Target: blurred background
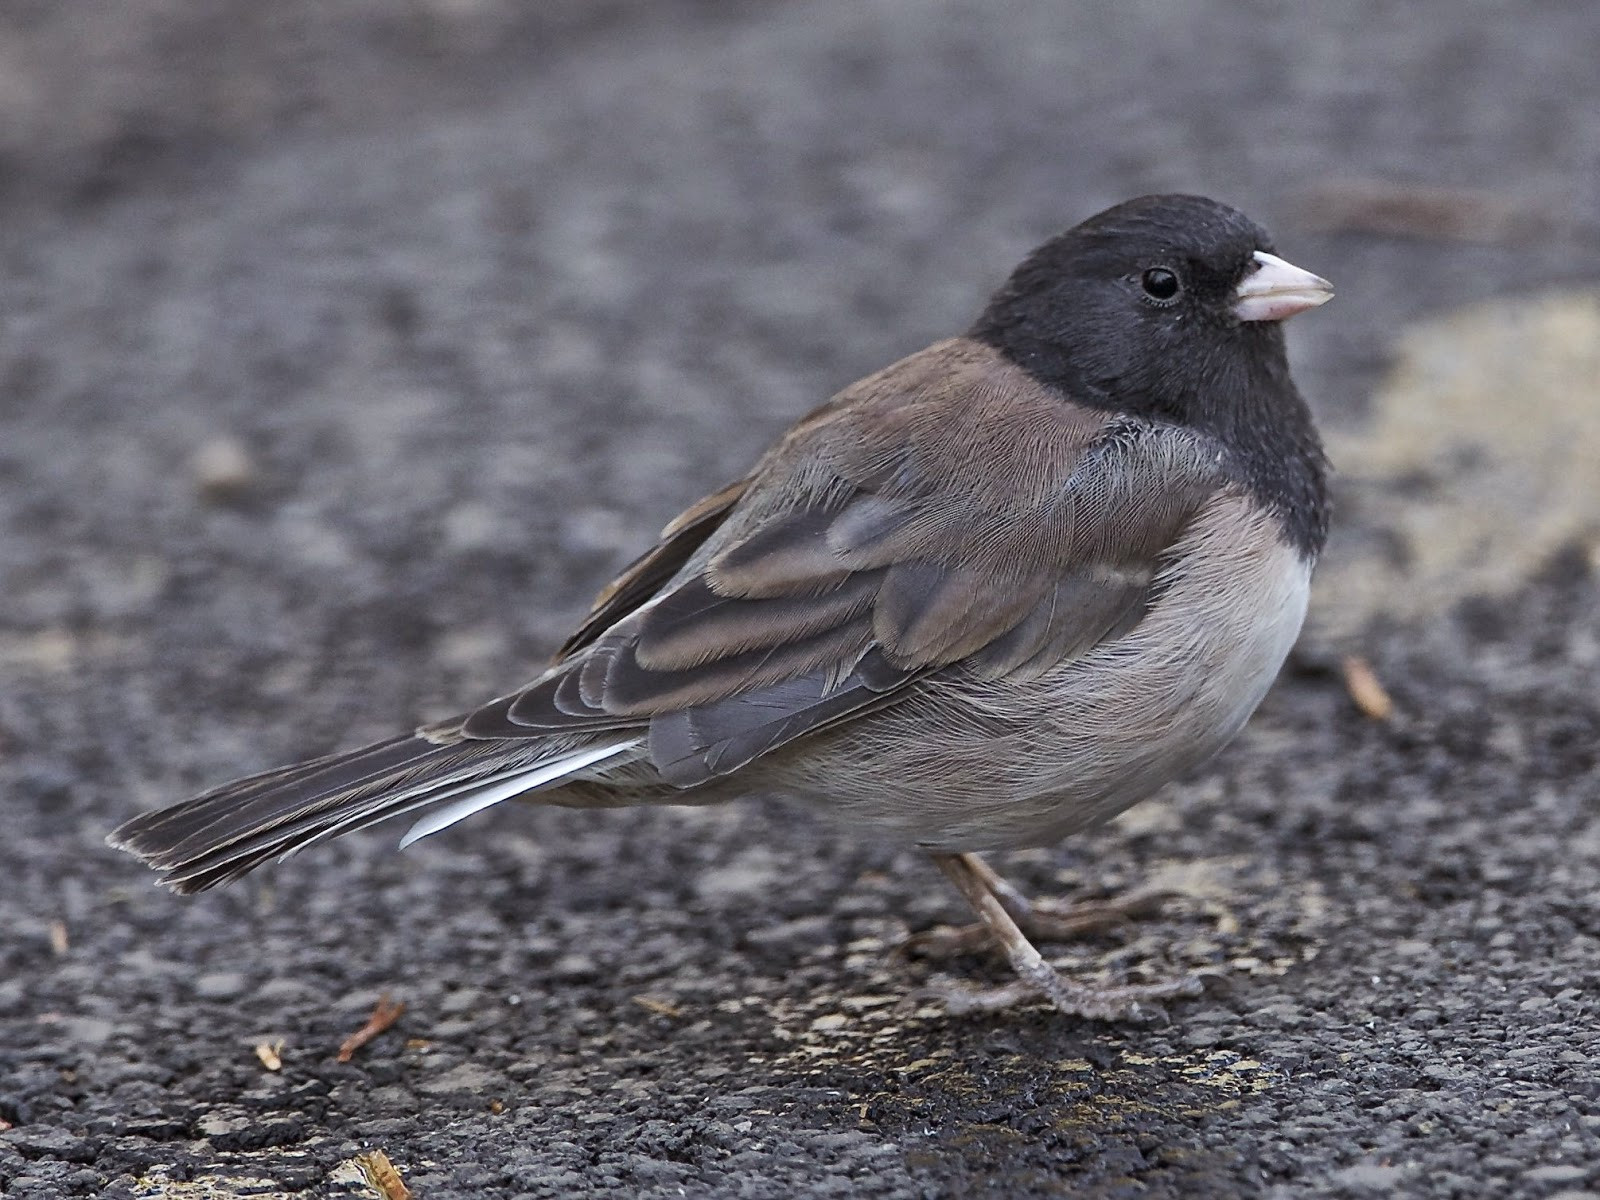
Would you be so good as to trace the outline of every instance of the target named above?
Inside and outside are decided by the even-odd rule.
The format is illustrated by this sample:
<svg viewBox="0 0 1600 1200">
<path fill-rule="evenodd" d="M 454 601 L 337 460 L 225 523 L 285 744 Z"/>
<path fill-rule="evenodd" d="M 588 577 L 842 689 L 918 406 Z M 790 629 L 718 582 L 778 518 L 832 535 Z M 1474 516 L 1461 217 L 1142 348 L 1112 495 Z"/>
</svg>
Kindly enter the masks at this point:
<svg viewBox="0 0 1600 1200">
<path fill-rule="evenodd" d="M 1600 618 L 1600 8 L 1565 1 L 1284 7 L 1261 3 L 979 0 L 353 0 L 349 1 L 10 0 L 0 8 L 0 994 L 0 1191 L 18 1195 L 171 1195 L 190 1176 L 220 1194 L 327 1194 L 358 1150 L 380 1143 L 430 1195 L 791 1195 L 1064 1194 L 1143 1195 L 1579 1194 L 1600 1184 L 1595 995 L 1600 986 Z M 1011 864 L 1029 887 L 1104 891 L 1160 876 L 1183 896 L 1162 921 L 1064 953 L 1068 969 L 1124 973 L 1147 961 L 1225 968 L 1233 980 L 1156 1031 L 1063 1027 L 1047 1014 L 965 1023 L 896 1004 L 926 969 L 888 956 L 900 936 L 955 913 L 917 856 L 857 843 L 771 804 L 709 813 L 499 813 L 400 859 L 382 834 L 326 847 L 230 893 L 179 903 L 100 842 L 118 820 L 225 778 L 437 718 L 526 678 L 605 579 L 683 505 L 741 473 L 777 431 L 846 382 L 969 323 L 986 294 L 1035 243 L 1118 199 L 1170 189 L 1231 201 L 1273 229 L 1284 256 L 1335 281 L 1338 301 L 1290 328 L 1297 378 L 1321 417 L 1338 470 L 1339 526 L 1295 666 L 1237 748 L 1113 828 Z M 386 991 L 410 1005 L 401 1029 L 341 1066 L 330 1053 Z"/>
</svg>

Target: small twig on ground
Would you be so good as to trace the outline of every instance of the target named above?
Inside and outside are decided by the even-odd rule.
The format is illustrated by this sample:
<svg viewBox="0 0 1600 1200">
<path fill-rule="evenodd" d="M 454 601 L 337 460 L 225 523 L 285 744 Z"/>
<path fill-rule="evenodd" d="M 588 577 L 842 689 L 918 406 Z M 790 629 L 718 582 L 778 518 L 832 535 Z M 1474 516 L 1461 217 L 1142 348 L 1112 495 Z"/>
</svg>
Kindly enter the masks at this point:
<svg viewBox="0 0 1600 1200">
<path fill-rule="evenodd" d="M 636 995 L 631 998 L 633 1003 L 651 1013 L 662 1016 L 675 1018 L 682 1016 L 682 1010 L 669 1002 L 645 995 Z"/>
<path fill-rule="evenodd" d="M 388 995 L 384 994 L 379 999 L 371 1015 L 363 1026 L 344 1040 L 339 1049 L 337 1060 L 342 1063 L 349 1063 L 356 1052 L 375 1038 L 393 1026 L 403 1014 L 406 1006 L 404 1002 L 391 1002 Z"/>
<path fill-rule="evenodd" d="M 1545 234 L 1553 223 L 1550 214 L 1518 202 L 1515 198 L 1479 189 L 1424 186 L 1369 179 L 1328 180 L 1306 190 L 1297 198 L 1302 222 L 1324 232 L 1424 238 L 1486 244 L 1528 241 Z"/>
<path fill-rule="evenodd" d="M 1342 660 L 1342 670 L 1347 691 L 1357 708 L 1367 717 L 1376 721 L 1386 721 L 1393 713 L 1393 702 L 1369 664 L 1361 656 L 1349 655 Z"/>
</svg>

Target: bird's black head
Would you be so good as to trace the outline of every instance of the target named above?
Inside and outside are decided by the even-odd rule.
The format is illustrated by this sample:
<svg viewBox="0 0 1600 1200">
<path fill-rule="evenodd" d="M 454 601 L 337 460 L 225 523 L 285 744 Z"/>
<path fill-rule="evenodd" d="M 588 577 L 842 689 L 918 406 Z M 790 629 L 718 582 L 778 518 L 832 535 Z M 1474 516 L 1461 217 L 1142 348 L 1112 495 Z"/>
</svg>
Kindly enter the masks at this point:
<svg viewBox="0 0 1600 1200">
<path fill-rule="evenodd" d="M 1216 201 L 1186 194 L 1136 198 L 1100 213 L 1034 250 L 993 297 L 969 333 L 1077 403 L 1193 427 L 1214 436 L 1240 459 L 1240 470 L 1263 497 L 1284 512 L 1298 541 L 1319 548 L 1325 519 L 1322 452 L 1308 411 L 1290 379 L 1281 320 L 1332 296 L 1326 282 L 1274 256 L 1269 234 L 1242 213 Z"/>
</svg>

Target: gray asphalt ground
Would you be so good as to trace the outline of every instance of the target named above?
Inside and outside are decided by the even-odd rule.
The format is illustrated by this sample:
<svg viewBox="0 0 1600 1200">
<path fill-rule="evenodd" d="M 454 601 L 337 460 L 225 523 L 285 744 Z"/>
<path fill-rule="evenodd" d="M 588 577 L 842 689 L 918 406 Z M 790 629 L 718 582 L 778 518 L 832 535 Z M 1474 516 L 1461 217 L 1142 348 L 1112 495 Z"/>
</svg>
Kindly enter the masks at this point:
<svg viewBox="0 0 1600 1200">
<path fill-rule="evenodd" d="M 843 383 L 963 326 L 1018 255 L 1044 236 L 1128 194 L 1182 188 L 1229 198 L 1274 226 L 1287 256 L 1336 280 L 1340 299 L 1292 328 L 1300 380 L 1333 431 L 1360 432 L 1403 329 L 1462 304 L 1595 285 L 1600 253 L 1600 8 L 1574 3 L 1280 6 L 1229 3 L 613 0 L 64 4 L 15 0 L 0 12 L 0 1129 L 0 1193 L 21 1197 L 366 1195 L 345 1162 L 381 1148 L 419 1197 L 1600 1197 L 1600 589 L 1594 540 L 1574 539 L 1493 597 L 1438 595 L 1426 620 L 1367 612 L 1355 641 L 1395 701 L 1389 721 L 1364 718 L 1328 665 L 1353 644 L 1308 644 L 1242 740 L 1208 768 L 1108 829 L 1001 864 L 1028 889 L 1096 896 L 1158 880 L 1180 893 L 1159 918 L 1056 951 L 1065 970 L 1127 978 L 1209 966 L 1219 980 L 1157 1027 L 1105 1028 L 1036 1010 L 954 1019 L 914 996 L 934 974 L 1003 981 L 991 959 L 929 965 L 893 953 L 905 934 L 961 915 L 930 866 L 763 799 L 717 811 L 497 811 L 401 856 L 383 831 L 325 846 L 223 893 L 181 901 L 101 841 L 118 820 L 236 774 L 408 728 L 522 681 L 613 571 L 681 506 L 742 471 L 774 432 Z M 1450 224 L 1350 197 L 1350 180 L 1464 189 L 1506 219 Z M 334 1053 L 385 993 L 407 1005 L 399 1024 L 340 1065 Z M 1343 487 L 1344 536 L 1428 482 L 1406 477 L 1376 500 Z"/>
</svg>

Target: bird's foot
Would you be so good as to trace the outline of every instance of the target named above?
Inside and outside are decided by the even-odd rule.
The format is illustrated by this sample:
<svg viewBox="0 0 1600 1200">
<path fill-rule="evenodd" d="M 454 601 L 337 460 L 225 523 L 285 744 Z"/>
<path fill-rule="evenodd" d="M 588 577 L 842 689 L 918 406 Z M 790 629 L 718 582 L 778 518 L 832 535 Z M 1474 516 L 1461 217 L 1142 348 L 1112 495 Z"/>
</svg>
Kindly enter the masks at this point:
<svg viewBox="0 0 1600 1200">
<path fill-rule="evenodd" d="M 1066 941 L 1111 928 L 1135 918 L 1155 914 L 1174 893 L 1153 888 L 1104 901 L 1083 902 L 1031 901 L 1014 892 L 997 897 L 1029 941 Z M 911 956 L 938 959 L 948 958 L 999 947 L 999 940 L 990 925 L 980 922 L 962 926 L 941 926 L 910 936 L 901 946 L 902 951 Z"/>
<path fill-rule="evenodd" d="M 958 929 L 940 938 L 944 945 L 964 948 L 991 940 L 1003 951 L 1018 977 L 1015 983 L 986 991 L 947 985 L 931 990 L 952 1013 L 993 1012 L 1043 997 L 1062 1013 L 1082 1018 L 1107 1021 L 1147 1021 L 1165 1018 L 1164 1001 L 1201 994 L 1204 985 L 1199 975 L 1146 985 L 1094 986 L 1068 981 L 1043 959 L 1024 929 L 1041 936 L 1074 936 L 1158 907 L 1168 894 L 1153 891 L 1098 904 L 1055 907 L 1034 905 L 992 871 L 976 854 L 936 854 L 932 857 L 980 916 L 981 937 Z"/>
<path fill-rule="evenodd" d="M 1040 968 L 1015 982 L 991 988 L 979 988 L 950 982 L 938 983 L 920 990 L 920 995 L 940 1001 L 951 1016 L 998 1012 L 1047 999 L 1056 1010 L 1068 1016 L 1107 1022 L 1147 1024 L 1166 1020 L 1165 1002 L 1201 995 L 1205 984 L 1200 975 L 1143 985 L 1088 985 L 1069 981 L 1045 963 Z"/>
</svg>

